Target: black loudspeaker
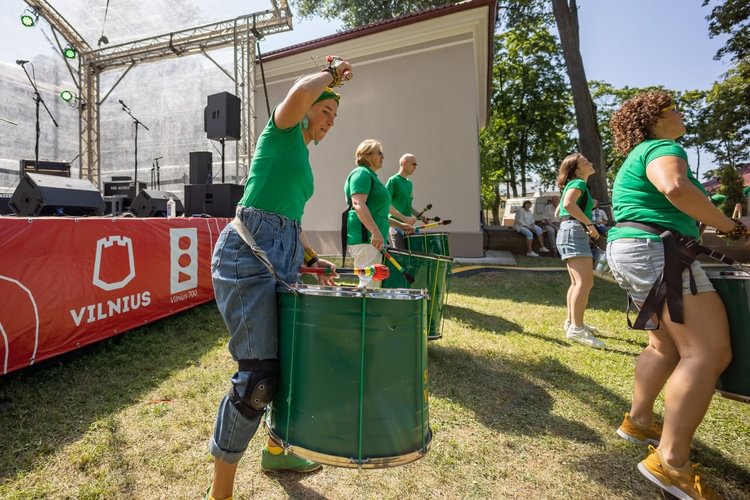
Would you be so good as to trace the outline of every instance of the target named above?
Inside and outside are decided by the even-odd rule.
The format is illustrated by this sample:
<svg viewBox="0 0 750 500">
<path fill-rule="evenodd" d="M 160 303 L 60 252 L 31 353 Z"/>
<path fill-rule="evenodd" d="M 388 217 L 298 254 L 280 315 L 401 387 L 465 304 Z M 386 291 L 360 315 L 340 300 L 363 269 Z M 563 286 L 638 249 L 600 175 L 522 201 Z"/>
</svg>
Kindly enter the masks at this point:
<svg viewBox="0 0 750 500">
<path fill-rule="evenodd" d="M 133 201 L 130 206 L 130 211 L 138 217 L 165 217 L 167 214 L 167 202 L 170 198 L 174 200 L 176 205 L 176 214 L 181 216 L 184 212 L 183 205 L 179 197 L 172 193 L 148 189 L 143 189 Z"/>
<path fill-rule="evenodd" d="M 198 215 L 208 215 L 216 217 L 234 217 L 237 205 L 244 193 L 244 186 L 236 184 L 227 184 L 190 185 L 190 184 L 185 185 L 185 212 L 187 216 Z"/>
<path fill-rule="evenodd" d="M 139 181 L 138 185 L 128 177 L 124 180 L 117 180 L 114 176 L 111 181 L 103 183 L 104 191 L 104 196 L 123 196 L 122 208 L 127 210 L 139 192 L 147 188 L 148 183 Z"/>
<path fill-rule="evenodd" d="M 189 153 L 189 184 L 207 184 L 212 182 L 212 152 L 196 151 Z"/>
<path fill-rule="evenodd" d="M 221 93 L 209 95 L 207 99 L 207 105 L 204 111 L 204 129 L 207 135 L 207 138 L 212 140 L 231 139 L 236 140 L 240 138 L 240 119 L 241 107 L 239 98 L 227 92 L 221 92 Z"/>
<path fill-rule="evenodd" d="M 95 186 L 87 180 L 40 174 L 26 173 L 14 192 L 9 204 L 11 209 L 19 216 L 70 215 L 78 216 L 89 215 L 100 215 L 104 212 L 105 204 L 101 194 Z"/>
<path fill-rule="evenodd" d="M 12 193 L 0 193 L 0 215 L 9 215 L 13 213 L 11 209 L 9 204 L 11 199 Z"/>
</svg>

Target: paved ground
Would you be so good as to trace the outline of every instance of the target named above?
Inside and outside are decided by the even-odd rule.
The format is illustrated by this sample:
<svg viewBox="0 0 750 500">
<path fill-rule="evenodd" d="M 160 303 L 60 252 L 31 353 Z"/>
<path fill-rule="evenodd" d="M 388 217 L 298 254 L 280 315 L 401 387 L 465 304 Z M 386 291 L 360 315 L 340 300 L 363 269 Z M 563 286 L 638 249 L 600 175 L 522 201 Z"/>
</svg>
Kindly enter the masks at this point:
<svg viewBox="0 0 750 500">
<path fill-rule="evenodd" d="M 515 258 L 510 252 L 498 250 L 487 250 L 484 257 L 475 258 L 457 257 L 454 258 L 454 266 L 461 265 L 469 265 L 473 266 L 482 265 L 509 265 L 513 266 L 517 265 Z"/>
</svg>

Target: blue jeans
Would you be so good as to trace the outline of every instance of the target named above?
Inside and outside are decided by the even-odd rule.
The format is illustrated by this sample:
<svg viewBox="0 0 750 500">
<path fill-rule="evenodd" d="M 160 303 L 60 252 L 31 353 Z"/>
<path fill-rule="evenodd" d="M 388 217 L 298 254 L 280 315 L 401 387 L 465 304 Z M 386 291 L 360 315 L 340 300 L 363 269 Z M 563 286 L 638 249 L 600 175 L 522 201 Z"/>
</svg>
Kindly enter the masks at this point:
<svg viewBox="0 0 750 500">
<path fill-rule="evenodd" d="M 234 360 L 247 359 L 269 359 L 278 357 L 277 288 L 282 287 L 255 256 L 231 225 L 227 225 L 219 236 L 211 262 L 212 280 L 218 308 L 228 329 L 230 337 L 228 348 Z M 241 207 L 237 215 L 250 232 L 258 245 L 266 251 L 269 259 L 282 279 L 288 283 L 297 282 L 299 268 L 303 260 L 304 252 L 299 238 L 300 228 L 296 222 L 279 215 L 253 208 Z M 238 462 L 243 455 L 258 426 L 261 416 L 250 420 L 238 412 L 226 395 L 219 406 L 214 432 L 209 447 L 211 455 L 230 464 Z M 239 395 L 243 395 L 252 372 L 237 371 L 230 380 Z"/>
</svg>

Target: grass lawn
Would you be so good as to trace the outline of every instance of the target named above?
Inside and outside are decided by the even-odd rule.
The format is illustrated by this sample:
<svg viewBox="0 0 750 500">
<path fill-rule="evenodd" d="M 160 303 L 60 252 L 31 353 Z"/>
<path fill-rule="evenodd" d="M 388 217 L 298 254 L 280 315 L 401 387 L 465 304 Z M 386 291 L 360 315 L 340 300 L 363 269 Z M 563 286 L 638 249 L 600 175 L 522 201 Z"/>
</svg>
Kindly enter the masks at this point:
<svg viewBox="0 0 750 500">
<path fill-rule="evenodd" d="M 565 341 L 562 331 L 567 273 L 554 269 L 535 271 L 520 269 L 453 277 L 441 340 L 429 342 L 430 416 L 434 437 L 431 451 L 418 462 L 390 469 L 364 471 L 327 467 L 308 476 L 294 473 L 266 474 L 259 469 L 259 451 L 266 431 L 258 432 L 239 468 L 234 498 L 369 498 L 662 498 L 661 492 L 640 476 L 635 467 L 647 450 L 622 440 L 614 433 L 629 405 L 634 360 L 645 344 L 645 333 L 627 330 L 624 319 L 624 295 L 613 282 L 597 278 L 586 320 L 601 329 L 608 348 L 598 351 Z M 218 402 L 226 391 L 234 366 L 225 348 L 227 340 L 224 323 L 212 303 L 101 343 L 86 353 L 35 371 L 12 374 L 0 382 L 0 499 L 57 498 L 200 498 L 209 484 L 213 465 L 206 448 Z M 695 438 L 694 460 L 702 464 L 713 485 L 727 498 L 750 498 L 750 405 L 716 396 Z M 554 259 L 519 259 L 521 266 L 561 265 Z"/>
</svg>

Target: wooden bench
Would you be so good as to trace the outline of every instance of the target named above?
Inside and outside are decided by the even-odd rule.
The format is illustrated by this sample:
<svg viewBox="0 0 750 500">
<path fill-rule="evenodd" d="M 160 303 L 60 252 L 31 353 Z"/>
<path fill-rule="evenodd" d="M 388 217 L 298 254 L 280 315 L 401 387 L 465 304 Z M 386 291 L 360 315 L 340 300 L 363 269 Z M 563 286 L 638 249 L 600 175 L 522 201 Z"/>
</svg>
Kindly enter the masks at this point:
<svg viewBox="0 0 750 500">
<path fill-rule="evenodd" d="M 511 252 L 513 254 L 522 255 L 526 255 L 526 238 L 511 227 L 499 226 L 487 226 L 483 228 L 483 246 L 484 250 L 502 250 Z M 532 247 L 534 251 L 544 256 L 550 256 L 550 253 L 539 253 L 538 239 L 534 238 Z M 544 234 L 545 240 L 547 239 L 546 232 Z"/>
</svg>

